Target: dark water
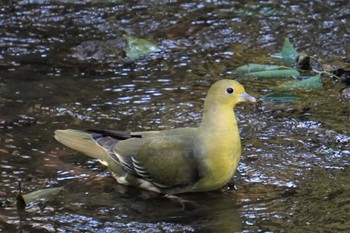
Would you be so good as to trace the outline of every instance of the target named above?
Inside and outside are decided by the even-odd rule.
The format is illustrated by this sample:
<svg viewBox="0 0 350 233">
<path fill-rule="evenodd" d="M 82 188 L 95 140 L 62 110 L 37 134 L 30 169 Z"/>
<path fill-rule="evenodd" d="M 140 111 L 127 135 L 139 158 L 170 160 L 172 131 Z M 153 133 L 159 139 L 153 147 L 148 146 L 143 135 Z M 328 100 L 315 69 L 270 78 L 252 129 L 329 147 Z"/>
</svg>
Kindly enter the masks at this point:
<svg viewBox="0 0 350 233">
<path fill-rule="evenodd" d="M 65 148 L 52 138 L 54 129 L 69 128 L 107 128 L 125 130 L 156 130 L 187 126 L 196 126 L 200 120 L 203 99 L 210 84 L 222 78 L 236 78 L 232 70 L 245 63 L 270 63 L 270 54 L 280 51 L 284 39 L 287 35 L 297 49 L 320 59 L 325 63 L 348 66 L 350 49 L 350 4 L 346 1 L 260 1 L 85 1 L 55 0 L 19 1 L 3 0 L 0 4 L 0 170 L 0 232 L 266 232 L 327 232 L 350 231 L 350 157 L 349 132 L 350 100 L 341 94 L 342 83 L 326 79 L 322 90 L 302 93 L 303 99 L 291 104 L 260 102 L 254 105 L 243 104 L 235 108 L 241 131 L 243 148 L 242 161 L 234 179 L 239 190 L 183 195 L 185 199 L 196 202 L 199 206 L 187 206 L 185 210 L 177 203 L 160 196 L 116 184 L 107 171 L 95 161 Z M 136 60 L 126 59 L 123 50 L 125 43 L 121 37 L 125 32 L 157 42 L 162 47 L 162 52 Z M 22 213 L 8 200 L 16 196 L 20 179 L 24 193 L 49 187 L 65 187 L 57 198 L 48 202 L 31 203 Z M 260 81 L 242 81 L 249 93 L 258 97 L 270 93 L 268 87 L 276 85 L 276 80 Z"/>
</svg>

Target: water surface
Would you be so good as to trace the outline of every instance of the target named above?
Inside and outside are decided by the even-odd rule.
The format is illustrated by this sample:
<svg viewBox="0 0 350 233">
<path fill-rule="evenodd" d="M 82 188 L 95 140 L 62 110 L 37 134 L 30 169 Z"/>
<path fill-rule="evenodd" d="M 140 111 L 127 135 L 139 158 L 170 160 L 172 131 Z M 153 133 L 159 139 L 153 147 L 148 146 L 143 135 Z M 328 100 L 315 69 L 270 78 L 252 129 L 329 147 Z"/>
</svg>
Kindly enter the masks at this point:
<svg viewBox="0 0 350 233">
<path fill-rule="evenodd" d="M 23 231 L 34 232 L 254 232 L 349 231 L 350 151 L 349 121 L 350 101 L 340 94 L 343 84 L 325 78 L 323 90 L 298 93 L 303 98 L 295 103 L 272 103 L 260 101 L 256 104 L 240 104 L 236 109 L 243 145 L 242 160 L 234 180 L 239 189 L 196 194 L 187 194 L 180 196 L 199 205 L 184 208 L 177 203 L 158 195 L 118 185 L 98 162 L 65 148 L 53 139 L 53 131 L 61 128 L 139 130 L 159 130 L 180 127 L 196 127 L 200 121 L 203 101 L 210 84 L 222 78 L 236 78 L 232 71 L 240 65 L 248 63 L 266 63 L 279 62 L 270 58 L 270 54 L 280 51 L 284 39 L 287 35 L 297 49 L 320 59 L 325 63 L 348 64 L 349 45 L 350 9 L 348 1 L 300 1 L 293 3 L 286 1 L 95 1 L 51 1 L 47 0 L 23 1 L 3 1 L 0 5 L 0 94 L 0 231 L 9 232 Z M 24 193 L 48 187 L 65 187 L 57 198 L 48 202 L 32 203 L 21 213 L 7 200 L 16 197 L 19 179 Z M 123 49 L 126 44 L 121 36 L 126 33 L 145 38 L 159 44 L 163 52 L 135 60 L 126 59 Z M 268 87 L 277 85 L 278 80 L 244 80 L 247 91 L 258 98 L 272 92 Z"/>
</svg>

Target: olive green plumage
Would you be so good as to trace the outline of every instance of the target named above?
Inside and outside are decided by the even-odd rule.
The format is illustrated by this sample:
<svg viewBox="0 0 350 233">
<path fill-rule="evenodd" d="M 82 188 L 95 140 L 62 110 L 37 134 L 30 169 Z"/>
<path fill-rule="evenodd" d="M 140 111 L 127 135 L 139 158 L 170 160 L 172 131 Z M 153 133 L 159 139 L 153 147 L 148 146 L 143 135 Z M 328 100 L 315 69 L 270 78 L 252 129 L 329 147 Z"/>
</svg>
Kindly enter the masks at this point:
<svg viewBox="0 0 350 233">
<path fill-rule="evenodd" d="M 161 131 L 135 132 L 131 133 L 116 131 L 82 131 L 69 129 L 55 131 L 55 138 L 64 145 L 98 159 L 105 164 L 119 183 L 134 186 L 161 193 L 172 194 L 188 192 L 200 192 L 214 190 L 220 188 L 229 182 L 237 168 L 240 160 L 241 146 L 239 133 L 233 108 L 237 103 L 247 101 L 256 102 L 255 98 L 246 93 L 243 86 L 236 81 L 223 79 L 213 84 L 210 88 L 205 100 L 202 121 L 198 128 L 180 128 Z"/>
</svg>

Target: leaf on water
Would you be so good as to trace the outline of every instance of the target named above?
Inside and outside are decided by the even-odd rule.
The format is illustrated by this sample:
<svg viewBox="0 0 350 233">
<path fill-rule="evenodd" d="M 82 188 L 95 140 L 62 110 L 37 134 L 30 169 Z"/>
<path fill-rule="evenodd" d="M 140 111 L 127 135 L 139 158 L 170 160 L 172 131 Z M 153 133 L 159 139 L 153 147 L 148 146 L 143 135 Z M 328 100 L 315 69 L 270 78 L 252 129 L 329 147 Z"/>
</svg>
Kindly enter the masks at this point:
<svg viewBox="0 0 350 233">
<path fill-rule="evenodd" d="M 133 59 L 148 55 L 154 52 L 156 52 L 160 51 L 160 48 L 156 44 L 144 39 L 139 38 L 129 35 L 124 35 L 127 44 L 125 49 L 126 55 L 129 58 L 133 58 Z"/>
<path fill-rule="evenodd" d="M 271 93 L 273 94 L 269 94 L 262 97 L 261 100 L 265 102 L 269 102 L 286 103 L 290 103 L 295 101 L 299 99 L 296 95 L 289 94 L 285 93 Z"/>
<path fill-rule="evenodd" d="M 20 202 L 19 204 L 22 206 L 24 204 L 24 206 L 31 202 L 35 202 L 43 200 L 48 201 L 54 199 L 63 188 L 64 187 L 59 187 L 55 188 L 50 188 L 38 190 L 32 192 L 27 194 L 18 194 L 17 197 L 17 203 Z M 20 203 L 22 202 L 24 202 L 24 203 Z"/>
<path fill-rule="evenodd" d="M 277 70 L 283 68 L 283 67 L 276 65 L 271 65 L 257 64 L 252 63 L 248 64 L 245 65 L 241 66 L 240 66 L 234 70 L 238 73 L 245 73 L 256 72 L 270 70 Z"/>
<path fill-rule="evenodd" d="M 289 78 L 291 77 L 300 75 L 300 74 L 297 70 L 293 69 L 285 69 L 283 70 L 269 70 L 254 72 L 244 74 L 241 78 L 245 79 L 248 78 L 266 79 L 279 78 Z"/>
<path fill-rule="evenodd" d="M 298 57 L 298 53 L 294 48 L 292 44 L 290 43 L 289 38 L 285 38 L 281 54 L 282 56 L 282 60 L 284 64 L 284 65 L 288 66 L 292 66 L 296 62 Z"/>
<path fill-rule="evenodd" d="M 319 73 L 318 75 L 312 76 L 308 78 L 301 80 L 297 80 L 283 83 L 275 88 L 276 89 L 318 89 L 322 88 L 322 81 L 321 76 Z"/>
<path fill-rule="evenodd" d="M 276 58 L 282 59 L 282 54 L 280 51 L 279 53 L 275 53 L 271 55 L 271 57 Z"/>
</svg>

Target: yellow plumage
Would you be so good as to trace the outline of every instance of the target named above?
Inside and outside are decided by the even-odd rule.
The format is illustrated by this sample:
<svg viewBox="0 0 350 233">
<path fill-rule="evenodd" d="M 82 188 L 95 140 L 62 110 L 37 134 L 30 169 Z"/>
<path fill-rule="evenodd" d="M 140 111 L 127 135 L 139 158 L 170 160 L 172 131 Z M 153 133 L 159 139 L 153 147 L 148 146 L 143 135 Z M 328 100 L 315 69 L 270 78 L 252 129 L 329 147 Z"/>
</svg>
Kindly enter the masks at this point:
<svg viewBox="0 0 350 233">
<path fill-rule="evenodd" d="M 240 160 L 241 146 L 238 128 L 233 108 L 237 103 L 247 101 L 256 102 L 255 98 L 246 93 L 243 86 L 236 81 L 223 79 L 213 84 L 209 90 L 205 101 L 202 121 L 198 128 L 181 128 L 162 131 L 142 132 L 135 132 L 131 133 L 116 131 L 103 131 L 56 130 L 55 137 L 61 143 L 71 148 L 98 159 L 105 164 L 119 183 L 134 186 L 161 193 L 172 194 L 188 192 L 200 192 L 218 189 L 229 182 L 237 168 Z"/>
</svg>

